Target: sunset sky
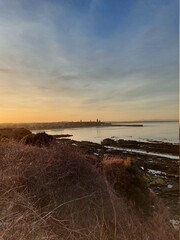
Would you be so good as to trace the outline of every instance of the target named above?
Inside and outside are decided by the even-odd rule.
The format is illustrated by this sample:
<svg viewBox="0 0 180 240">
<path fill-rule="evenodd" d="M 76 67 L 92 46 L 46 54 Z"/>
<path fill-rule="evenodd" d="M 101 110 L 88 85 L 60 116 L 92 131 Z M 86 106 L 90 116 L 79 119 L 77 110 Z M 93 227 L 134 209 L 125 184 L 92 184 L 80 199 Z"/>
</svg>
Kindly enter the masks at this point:
<svg viewBox="0 0 180 240">
<path fill-rule="evenodd" d="M 0 0 L 0 122 L 45 122 L 49 121 L 94 120 L 98 118 L 102 120 L 125 121 L 155 119 L 178 119 L 179 90 L 178 77 L 178 54 L 179 50 L 178 13 L 179 9 L 178 0 Z"/>
</svg>

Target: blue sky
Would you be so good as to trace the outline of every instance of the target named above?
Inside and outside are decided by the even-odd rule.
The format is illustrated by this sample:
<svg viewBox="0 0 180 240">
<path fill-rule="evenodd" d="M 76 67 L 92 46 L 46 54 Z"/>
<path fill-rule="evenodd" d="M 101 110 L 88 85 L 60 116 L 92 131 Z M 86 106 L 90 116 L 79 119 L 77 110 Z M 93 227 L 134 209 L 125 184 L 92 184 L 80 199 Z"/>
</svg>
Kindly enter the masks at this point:
<svg viewBox="0 0 180 240">
<path fill-rule="evenodd" d="M 178 97 L 179 93 L 178 76 L 178 46 L 179 42 L 178 23 L 179 8 L 177 0 L 69 0 L 0 0 L 0 122 L 29 122 L 33 121 L 92 120 L 99 118 L 103 120 L 126 120 L 159 119 L 178 119 Z"/>
</svg>

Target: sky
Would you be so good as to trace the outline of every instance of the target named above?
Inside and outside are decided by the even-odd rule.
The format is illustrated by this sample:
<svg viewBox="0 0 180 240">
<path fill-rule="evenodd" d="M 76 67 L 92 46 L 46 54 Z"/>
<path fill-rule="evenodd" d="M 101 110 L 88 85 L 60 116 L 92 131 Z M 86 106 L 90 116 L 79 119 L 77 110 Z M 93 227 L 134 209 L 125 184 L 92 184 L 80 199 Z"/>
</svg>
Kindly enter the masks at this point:
<svg viewBox="0 0 180 240">
<path fill-rule="evenodd" d="M 178 119 L 179 113 L 179 46 L 179 11 L 178 0 L 0 0 L 0 122 L 37 122 L 93 120 L 100 119 L 104 121 L 162 120 L 171 120 Z"/>
</svg>

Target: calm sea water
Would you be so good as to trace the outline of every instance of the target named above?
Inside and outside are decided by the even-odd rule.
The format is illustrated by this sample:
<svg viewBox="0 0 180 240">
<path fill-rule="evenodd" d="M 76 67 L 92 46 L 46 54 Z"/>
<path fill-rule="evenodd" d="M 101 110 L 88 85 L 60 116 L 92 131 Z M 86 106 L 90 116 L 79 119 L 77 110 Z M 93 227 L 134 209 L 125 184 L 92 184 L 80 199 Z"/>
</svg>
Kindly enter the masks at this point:
<svg viewBox="0 0 180 240">
<path fill-rule="evenodd" d="M 156 140 L 160 141 L 176 143 L 179 143 L 179 123 L 177 122 L 153 122 L 151 123 L 142 123 L 143 127 L 102 127 L 80 128 L 58 129 L 54 129 L 44 130 L 46 133 L 54 135 L 57 134 L 70 134 L 74 135 L 70 139 L 81 141 L 89 141 L 99 143 L 104 139 L 106 138 L 121 139 L 133 140 L 148 141 L 152 141 Z M 34 132 L 35 133 L 44 131 L 42 130 L 37 130 L 32 132 Z"/>
</svg>

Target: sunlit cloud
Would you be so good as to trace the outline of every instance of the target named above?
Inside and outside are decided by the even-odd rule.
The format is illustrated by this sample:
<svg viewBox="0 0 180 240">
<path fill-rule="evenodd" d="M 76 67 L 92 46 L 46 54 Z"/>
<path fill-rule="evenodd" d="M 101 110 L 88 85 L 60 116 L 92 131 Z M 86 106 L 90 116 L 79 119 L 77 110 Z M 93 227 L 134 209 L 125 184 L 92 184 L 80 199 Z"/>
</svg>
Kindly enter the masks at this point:
<svg viewBox="0 0 180 240">
<path fill-rule="evenodd" d="M 84 119 L 86 120 L 100 118 L 104 120 L 130 120 L 155 118 L 166 119 L 177 119 L 178 115 L 177 107 L 178 97 L 178 7 L 176 2 L 159 0 L 147 2 L 141 1 L 116 1 L 88 0 L 82 1 L 39 1 L 30 1 L 24 0 L 7 1 L 0 0 L 0 103 L 0 121 L 43 121 L 51 121 Z M 17 113 L 10 114 L 12 107 Z M 31 114 L 24 114 L 31 109 Z"/>
</svg>

